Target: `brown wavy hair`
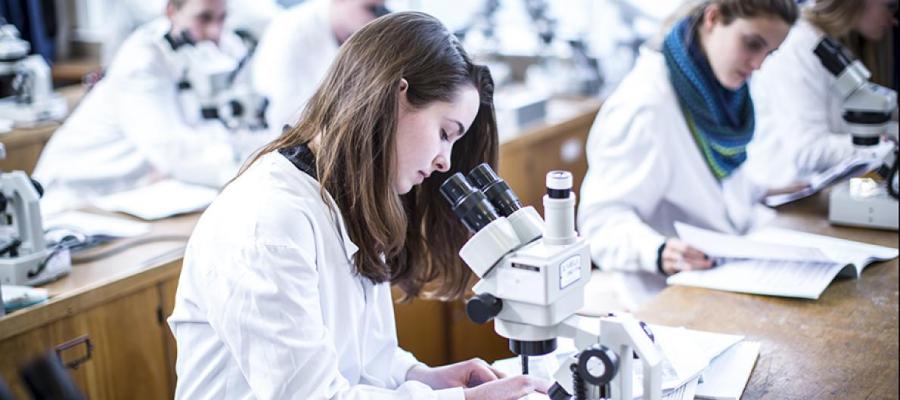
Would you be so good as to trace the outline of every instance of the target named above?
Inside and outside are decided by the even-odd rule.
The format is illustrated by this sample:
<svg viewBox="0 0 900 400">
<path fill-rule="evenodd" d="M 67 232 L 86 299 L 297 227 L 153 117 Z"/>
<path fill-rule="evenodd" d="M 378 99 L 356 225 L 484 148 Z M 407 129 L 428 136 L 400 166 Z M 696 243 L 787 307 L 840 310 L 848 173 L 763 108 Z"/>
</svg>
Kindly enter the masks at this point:
<svg viewBox="0 0 900 400">
<path fill-rule="evenodd" d="M 493 81 L 488 68 L 473 63 L 456 38 L 436 19 L 426 14 L 414 12 L 398 12 L 376 19 L 354 34 L 344 43 L 320 86 L 304 108 L 296 125 L 261 150 L 250 163 L 263 154 L 309 142 L 318 137 L 319 145 L 316 151 L 316 167 L 324 200 L 329 193 L 344 219 L 350 238 L 360 248 L 354 257 L 356 273 L 376 283 L 390 282 L 404 291 L 404 301 L 420 295 L 445 299 L 461 298 L 472 281 L 473 275 L 456 253 L 470 236 L 438 192 L 440 184 L 454 172 L 466 173 L 484 161 L 496 167 L 499 146 L 493 102 Z M 399 85 L 402 78 L 408 82 L 407 99 L 414 107 L 423 108 L 436 101 L 452 102 L 461 88 L 467 85 L 476 88 L 480 96 L 479 108 L 473 123 L 465 135 L 457 141 L 452 152 L 450 170 L 446 173 L 436 173 L 405 195 L 398 195 L 392 187 L 399 105 Z"/>
</svg>

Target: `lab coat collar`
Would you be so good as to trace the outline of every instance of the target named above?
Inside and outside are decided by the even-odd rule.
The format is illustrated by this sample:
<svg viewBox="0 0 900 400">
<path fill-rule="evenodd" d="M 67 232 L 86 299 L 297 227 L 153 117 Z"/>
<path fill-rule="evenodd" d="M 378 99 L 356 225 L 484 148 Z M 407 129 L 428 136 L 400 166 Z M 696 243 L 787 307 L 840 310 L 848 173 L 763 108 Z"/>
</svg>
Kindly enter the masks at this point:
<svg viewBox="0 0 900 400">
<path fill-rule="evenodd" d="M 331 194 L 325 191 L 326 203 L 322 207 L 330 214 L 334 228 L 338 231 L 347 260 L 352 264 L 353 262 L 353 257 L 358 250 L 358 246 L 350 239 L 344 219 L 340 214 L 339 209 Z M 293 173 L 301 175 L 301 179 L 305 180 L 309 185 L 313 186 L 316 192 L 321 192 L 323 188 L 317 180 L 303 171 L 283 154 L 279 152 L 273 152 L 270 156 L 276 158 L 282 165 Z"/>
</svg>

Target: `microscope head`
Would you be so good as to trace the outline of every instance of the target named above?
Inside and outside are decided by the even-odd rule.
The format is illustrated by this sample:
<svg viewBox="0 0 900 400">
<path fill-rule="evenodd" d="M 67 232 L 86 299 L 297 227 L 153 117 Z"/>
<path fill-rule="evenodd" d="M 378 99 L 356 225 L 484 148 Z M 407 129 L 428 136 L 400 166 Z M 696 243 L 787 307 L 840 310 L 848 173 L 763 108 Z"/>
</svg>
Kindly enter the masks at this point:
<svg viewBox="0 0 900 400">
<path fill-rule="evenodd" d="M 583 304 L 583 288 L 590 276 L 590 258 L 588 244 L 575 233 L 574 224 L 575 196 L 572 192 L 571 173 L 555 170 L 547 175 L 548 193 L 544 198 L 546 220 L 542 220 L 534 207 L 523 207 L 514 192 L 484 163 L 471 172 L 468 179 L 457 173 L 440 186 L 442 193 L 460 219 L 474 234 L 460 251 L 460 256 L 481 280 L 472 288 L 476 295 L 467 301 L 466 312 L 475 323 L 485 323 L 493 319 L 497 333 L 510 340 L 510 349 L 517 355 L 540 355 L 555 351 L 560 323 L 579 310 Z"/>
<path fill-rule="evenodd" d="M 837 41 L 826 36 L 820 42 L 813 51 L 826 69 L 837 78 L 832 89 L 842 98 L 844 111 L 843 118 L 848 124 L 854 145 L 861 147 L 868 147 L 878 145 L 880 141 L 880 137 L 886 133 L 891 117 L 897 106 L 897 97 L 894 91 L 868 81 L 871 74 L 860 61 L 855 58 Z"/>
</svg>

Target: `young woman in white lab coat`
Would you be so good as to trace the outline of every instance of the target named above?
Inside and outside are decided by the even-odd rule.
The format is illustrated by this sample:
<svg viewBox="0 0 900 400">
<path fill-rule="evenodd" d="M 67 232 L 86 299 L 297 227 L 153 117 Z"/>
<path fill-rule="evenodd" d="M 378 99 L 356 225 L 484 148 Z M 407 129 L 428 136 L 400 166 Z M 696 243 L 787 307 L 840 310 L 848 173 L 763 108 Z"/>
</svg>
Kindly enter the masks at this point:
<svg viewBox="0 0 900 400">
<path fill-rule="evenodd" d="M 227 128 L 217 120 L 203 120 L 197 103 L 181 102 L 177 87 L 187 65 L 176 55 L 170 38 L 179 38 L 186 33 L 196 41 L 211 45 L 205 47 L 220 60 L 236 64 L 248 51 L 234 33 L 222 29 L 227 8 L 225 0 L 171 0 L 166 8 L 167 16 L 143 25 L 123 44 L 105 76 L 86 96 L 50 140 L 40 156 L 34 175 L 45 187 L 47 193 L 41 204 L 47 212 L 83 206 L 84 201 L 118 191 L 131 189 L 164 178 L 172 178 L 193 183 L 219 187 L 232 178 L 239 168 L 241 160 Z"/>
<path fill-rule="evenodd" d="M 168 320 L 178 345 L 176 398 L 419 399 L 515 399 L 535 391 L 545 391 L 548 383 L 529 377 L 504 378 L 480 359 L 434 368 L 420 363 L 397 345 L 390 284 L 394 284 L 410 297 L 424 293 L 426 283 L 435 296 L 451 298 L 462 296 L 472 275 L 456 254 L 469 236 L 439 194 L 439 184 L 456 171 L 468 171 L 481 162 L 497 163 L 498 141 L 492 101 L 493 83 L 486 67 L 473 64 L 456 39 L 436 19 L 421 13 L 396 13 L 374 21 L 352 36 L 342 47 L 323 82 L 305 108 L 297 125 L 267 146 L 221 194 L 202 216 L 187 246 L 174 311 Z"/>
<path fill-rule="evenodd" d="M 284 11 L 272 21 L 259 42 L 254 56 L 253 81 L 255 89 L 268 98 L 269 104 L 265 114 L 269 128 L 279 133 L 285 124 L 294 124 L 300 111 L 319 85 L 340 46 L 349 36 L 371 20 L 375 19 L 384 7 L 384 0 L 311 0 Z"/>
<path fill-rule="evenodd" d="M 578 217 L 579 232 L 589 240 L 595 265 L 607 269 L 660 272 L 670 274 L 683 270 L 709 268 L 713 263 L 706 255 L 677 239 L 673 223 L 678 221 L 723 232 L 738 233 L 748 230 L 755 221 L 755 205 L 768 190 L 747 179 L 741 165 L 745 158 L 744 147 L 753 135 L 753 107 L 746 84 L 747 78 L 783 40 L 798 14 L 793 0 L 711 0 L 698 4 L 668 32 L 659 50 L 643 48 L 634 68 L 604 104 L 591 130 L 587 145 L 588 171 L 582 185 Z"/>
<path fill-rule="evenodd" d="M 852 157 L 854 151 L 847 125 L 843 120 L 842 98 L 832 89 L 836 79 L 822 64 L 813 51 L 825 36 L 840 39 L 853 35 L 873 43 L 881 41 L 896 23 L 897 0 L 817 0 L 802 9 L 801 18 L 791 31 L 781 48 L 767 60 L 751 82 L 751 89 L 756 108 L 758 133 L 749 147 L 748 171 L 757 179 L 777 185 L 803 180 L 813 173 L 820 172 Z"/>
</svg>

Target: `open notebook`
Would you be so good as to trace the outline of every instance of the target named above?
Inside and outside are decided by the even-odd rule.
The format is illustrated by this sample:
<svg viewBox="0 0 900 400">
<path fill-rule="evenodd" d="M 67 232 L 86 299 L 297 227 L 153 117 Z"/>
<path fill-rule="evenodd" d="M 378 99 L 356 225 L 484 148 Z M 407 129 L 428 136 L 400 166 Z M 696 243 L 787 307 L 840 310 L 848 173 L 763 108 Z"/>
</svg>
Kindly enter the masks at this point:
<svg viewBox="0 0 900 400">
<path fill-rule="evenodd" d="M 676 230 L 683 241 L 717 259 L 717 266 L 709 270 L 681 272 L 668 278 L 667 283 L 736 292 L 799 298 L 817 299 L 836 276 L 859 277 L 866 266 L 873 262 L 893 259 L 899 255 L 897 249 L 772 227 L 763 228 L 743 237 L 719 233 L 676 222 Z"/>
</svg>

